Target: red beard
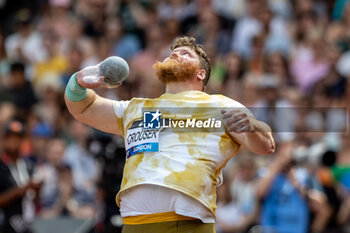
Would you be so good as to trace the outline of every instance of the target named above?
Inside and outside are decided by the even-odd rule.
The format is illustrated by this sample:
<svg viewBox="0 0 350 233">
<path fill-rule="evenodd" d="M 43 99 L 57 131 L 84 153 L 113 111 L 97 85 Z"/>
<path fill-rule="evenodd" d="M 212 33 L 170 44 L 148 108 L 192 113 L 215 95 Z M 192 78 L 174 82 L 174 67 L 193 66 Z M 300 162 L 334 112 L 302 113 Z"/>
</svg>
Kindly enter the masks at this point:
<svg viewBox="0 0 350 233">
<path fill-rule="evenodd" d="M 181 81 L 185 81 L 193 78 L 199 70 L 199 69 L 198 65 L 189 62 L 181 63 L 177 60 L 173 59 L 168 59 L 167 61 L 161 62 L 157 61 L 153 66 L 156 75 L 159 80 L 164 83 Z"/>
</svg>

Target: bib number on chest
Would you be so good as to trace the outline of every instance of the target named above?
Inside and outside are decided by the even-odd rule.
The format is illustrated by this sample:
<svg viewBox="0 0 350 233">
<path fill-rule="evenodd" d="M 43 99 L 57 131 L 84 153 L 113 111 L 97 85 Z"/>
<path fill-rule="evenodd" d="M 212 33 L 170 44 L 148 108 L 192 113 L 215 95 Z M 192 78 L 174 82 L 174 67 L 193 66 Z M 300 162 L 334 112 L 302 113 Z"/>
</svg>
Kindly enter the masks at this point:
<svg viewBox="0 0 350 233">
<path fill-rule="evenodd" d="M 143 125 L 137 124 L 133 124 L 127 131 L 127 136 L 125 141 L 126 151 L 126 157 L 128 158 L 133 155 L 142 152 L 158 152 L 159 150 L 159 130 L 155 129 L 145 129 L 144 130 Z"/>
</svg>

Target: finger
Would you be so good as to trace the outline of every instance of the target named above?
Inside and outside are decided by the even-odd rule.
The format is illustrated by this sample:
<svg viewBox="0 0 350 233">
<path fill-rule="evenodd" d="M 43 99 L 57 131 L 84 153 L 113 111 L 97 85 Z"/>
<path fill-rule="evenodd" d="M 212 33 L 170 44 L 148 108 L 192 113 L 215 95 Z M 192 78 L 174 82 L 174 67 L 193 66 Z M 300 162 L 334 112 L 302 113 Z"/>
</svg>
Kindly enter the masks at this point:
<svg viewBox="0 0 350 233">
<path fill-rule="evenodd" d="M 226 119 L 232 116 L 232 114 L 230 110 L 229 112 L 227 111 L 222 110 L 221 112 L 222 114 L 222 119 Z"/>
<path fill-rule="evenodd" d="M 222 120 L 225 126 L 229 128 L 229 127 L 237 122 L 237 119 L 230 117 L 231 118 L 223 119 Z"/>
<path fill-rule="evenodd" d="M 231 112 L 235 112 L 238 110 L 230 109 L 230 111 L 226 110 L 222 110 L 220 111 L 222 115 L 223 114 Z"/>
<path fill-rule="evenodd" d="M 98 82 L 96 83 L 85 83 L 84 87 L 85 85 L 85 88 L 92 89 L 96 88 L 100 86 Z"/>
<path fill-rule="evenodd" d="M 232 116 L 236 117 L 240 116 L 238 117 L 246 117 L 247 115 L 248 114 L 240 110 L 232 110 L 228 112 L 226 112 L 222 115 L 222 119 L 226 119 L 232 117 Z M 222 111 L 223 113 L 223 110 Z"/>
<path fill-rule="evenodd" d="M 249 124 L 249 121 L 246 119 L 242 119 L 229 126 L 229 129 L 233 131 L 235 131 L 243 127 L 244 126 Z"/>
<path fill-rule="evenodd" d="M 229 125 L 235 124 L 240 121 L 246 119 L 247 119 L 247 115 L 243 113 L 244 114 L 238 113 L 231 115 L 231 117 L 226 120 L 227 124 L 227 125 L 231 126 Z"/>
<path fill-rule="evenodd" d="M 98 79 L 94 79 L 86 80 L 87 82 L 84 83 L 85 87 L 88 88 L 92 89 L 96 88 L 101 87 L 104 79 L 104 76 L 99 76 Z"/>
<path fill-rule="evenodd" d="M 118 82 L 117 84 L 112 85 L 104 82 L 102 85 L 103 87 L 111 89 L 114 88 L 116 88 L 122 85 L 122 82 Z"/>
<path fill-rule="evenodd" d="M 235 131 L 237 133 L 251 132 L 250 131 L 250 126 L 249 125 L 245 125 Z"/>
<path fill-rule="evenodd" d="M 241 127 L 242 128 L 246 125 L 238 125 L 240 126 L 230 127 L 229 130 L 230 132 L 235 133 L 239 131 L 240 129 L 241 131 Z"/>
<path fill-rule="evenodd" d="M 239 118 L 246 118 L 248 115 L 244 112 L 236 112 L 232 115 L 234 115 L 234 117 Z"/>
<path fill-rule="evenodd" d="M 232 110 L 228 112 L 226 112 L 226 113 L 222 115 L 222 119 L 227 119 L 233 117 L 235 117 L 237 113 L 238 112 L 236 112 Z"/>
<path fill-rule="evenodd" d="M 98 85 L 99 83 L 101 86 L 104 81 L 105 77 L 104 76 L 100 76 L 98 81 Z"/>
</svg>

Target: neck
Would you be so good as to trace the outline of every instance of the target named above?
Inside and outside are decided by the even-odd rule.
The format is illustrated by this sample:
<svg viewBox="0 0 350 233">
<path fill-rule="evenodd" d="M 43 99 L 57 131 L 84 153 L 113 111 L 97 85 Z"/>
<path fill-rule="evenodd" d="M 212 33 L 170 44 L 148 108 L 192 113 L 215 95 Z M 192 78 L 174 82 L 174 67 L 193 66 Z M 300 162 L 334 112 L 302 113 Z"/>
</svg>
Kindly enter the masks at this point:
<svg viewBox="0 0 350 233">
<path fill-rule="evenodd" d="M 185 91 L 192 91 L 190 90 L 197 91 L 202 91 L 202 86 L 197 83 L 195 83 L 187 81 L 175 81 L 177 82 L 172 82 L 166 83 L 166 93 L 174 94 Z"/>
</svg>

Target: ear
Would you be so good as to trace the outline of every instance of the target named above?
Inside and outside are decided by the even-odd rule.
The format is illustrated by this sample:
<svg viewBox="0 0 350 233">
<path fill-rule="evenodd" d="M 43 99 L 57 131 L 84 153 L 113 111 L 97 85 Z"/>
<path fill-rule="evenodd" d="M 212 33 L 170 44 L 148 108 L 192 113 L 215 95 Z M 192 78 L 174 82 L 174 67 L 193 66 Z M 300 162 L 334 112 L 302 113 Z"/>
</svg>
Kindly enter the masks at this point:
<svg viewBox="0 0 350 233">
<path fill-rule="evenodd" d="M 206 75 L 206 71 L 204 69 L 200 69 L 198 73 L 197 74 L 196 78 L 198 79 L 196 80 L 203 81 L 204 80 Z"/>
</svg>

